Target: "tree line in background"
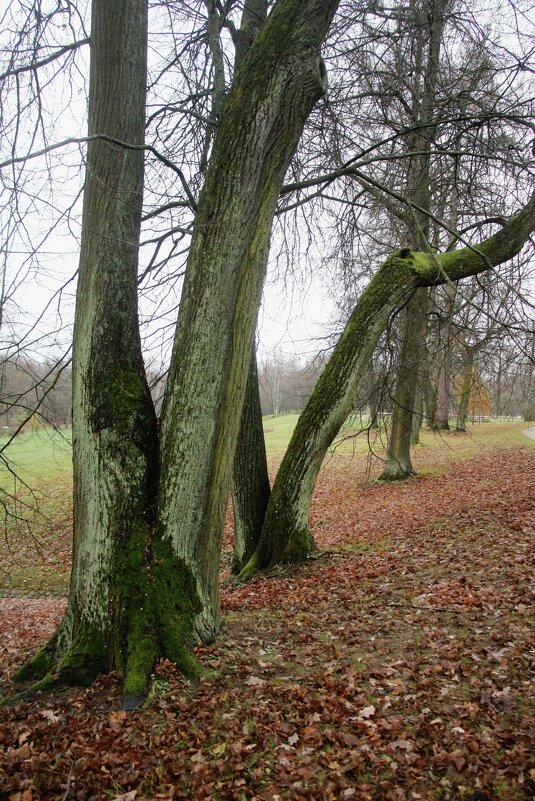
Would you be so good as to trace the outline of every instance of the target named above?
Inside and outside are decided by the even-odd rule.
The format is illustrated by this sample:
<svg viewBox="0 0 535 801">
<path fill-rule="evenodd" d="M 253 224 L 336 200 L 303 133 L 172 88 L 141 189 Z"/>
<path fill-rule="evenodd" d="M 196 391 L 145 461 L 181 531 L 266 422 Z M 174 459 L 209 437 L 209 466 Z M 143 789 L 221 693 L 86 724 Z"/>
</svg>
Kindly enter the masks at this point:
<svg viewBox="0 0 535 801">
<path fill-rule="evenodd" d="M 513 341 L 506 347 L 503 342 L 467 346 L 462 337 L 459 346 L 454 350 L 449 385 L 447 417 L 449 424 L 459 429 L 465 403 L 464 415 L 472 419 L 483 417 L 509 417 L 522 418 L 528 422 L 535 420 L 535 375 L 534 360 L 520 351 Z M 45 363 L 21 358 L 5 360 L 2 365 L 0 405 L 0 425 L 5 436 L 13 433 L 49 427 L 70 428 L 72 424 L 72 373 L 70 365 L 56 362 Z M 299 359 L 274 353 L 259 363 L 258 376 L 262 416 L 276 416 L 289 413 L 299 413 L 307 403 L 328 356 L 323 352 L 303 365 Z M 395 401 L 390 377 L 396 373 L 396 347 L 389 351 L 377 356 L 359 385 L 354 410 L 364 418 L 364 423 L 373 427 L 379 421 L 389 421 Z M 437 428 L 434 412 L 436 406 L 437 380 L 430 384 L 426 398 L 428 404 L 423 413 L 423 424 L 433 429 Z M 160 410 L 166 377 L 148 372 L 149 384 L 156 409 Z M 437 375 L 440 361 L 436 361 L 430 372 Z M 442 358 L 440 350 L 436 357 Z"/>
<path fill-rule="evenodd" d="M 80 250 L 73 343 L 74 549 L 69 608 L 55 637 L 18 675 L 44 688 L 65 682 L 83 682 L 110 668 L 123 673 L 126 705 L 138 703 L 157 657 L 167 656 L 187 672 L 199 670 L 189 650 L 193 640 L 209 641 L 219 630 L 219 557 L 228 492 L 232 491 L 235 526 L 235 570 L 243 580 L 280 562 L 304 560 L 314 549 L 308 509 L 324 456 L 348 416 L 364 401 L 374 419 L 392 413 L 384 479 L 403 479 L 413 472 L 409 451 L 424 418 L 434 428 L 446 428 L 455 396 L 462 429 L 475 394 L 503 411 L 513 398 L 528 416 L 532 393 L 533 337 L 529 241 L 534 229 L 532 49 L 523 5 L 482 25 L 476 8 L 457 0 L 411 0 L 384 7 L 381 3 L 316 0 L 165 2 L 149 7 L 145 0 L 93 0 L 89 35 L 86 5 L 36 3 L 31 9 L 12 1 L 4 15 L 9 44 L 0 86 L 5 99 L 1 130 L 8 149 L 3 162 L 4 267 L 1 332 L 14 353 L 23 349 L 16 292 L 28 277 L 52 271 L 44 256 L 60 236 L 79 231 Z M 257 367 L 254 330 L 271 244 L 273 269 L 287 273 L 322 269 L 340 308 L 332 352 L 311 380 L 302 373 L 292 393 L 309 395 L 274 483 L 270 487 L 263 440 L 260 387 L 278 412 L 283 408 L 283 376 L 277 365 Z M 88 86 L 88 130 L 59 143 L 51 138 L 60 120 L 46 95 L 65 98 L 66 78 Z M 144 367 L 144 359 L 157 352 L 170 361 L 165 386 Z M 69 278 L 52 295 L 59 316 L 49 341 L 57 346 Z M 81 221 L 78 209 L 80 166 L 86 166 Z M 30 332 L 41 343 L 42 315 Z M 90 39 L 90 66 L 83 55 Z"/>
</svg>

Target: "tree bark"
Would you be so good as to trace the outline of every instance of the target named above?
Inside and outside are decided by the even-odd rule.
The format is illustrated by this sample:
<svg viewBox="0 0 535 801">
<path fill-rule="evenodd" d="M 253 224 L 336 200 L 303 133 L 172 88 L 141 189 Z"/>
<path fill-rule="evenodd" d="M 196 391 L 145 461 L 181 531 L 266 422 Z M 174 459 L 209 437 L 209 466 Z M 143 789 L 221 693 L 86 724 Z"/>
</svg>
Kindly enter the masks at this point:
<svg viewBox="0 0 535 801">
<path fill-rule="evenodd" d="M 535 194 L 522 210 L 511 218 L 504 227 L 477 247 L 469 247 L 439 255 L 403 250 L 393 255 L 381 266 L 360 298 L 298 422 L 274 484 L 260 540 L 254 556 L 241 572 L 241 578 L 248 578 L 259 570 L 270 568 L 277 563 L 302 560 L 309 555 L 313 547 L 313 541 L 309 528 L 309 510 L 316 479 L 326 452 L 352 408 L 358 383 L 368 365 L 371 354 L 391 313 L 404 304 L 418 287 L 438 285 L 473 275 L 513 258 L 521 249 L 535 226 Z"/>
<path fill-rule="evenodd" d="M 246 562 L 252 557 L 259 539 L 265 514 L 271 491 L 268 471 L 258 379 L 256 349 L 253 345 L 244 402 L 234 461 L 232 483 L 232 493 L 234 524 L 234 549 L 233 572 L 238 573 Z M 235 34 L 235 69 L 238 68 L 267 17 L 267 0 L 246 0 L 243 9 L 240 28 Z"/>
<path fill-rule="evenodd" d="M 445 286 L 446 300 L 446 310 L 445 319 L 440 325 L 439 330 L 442 334 L 442 355 L 439 368 L 437 381 L 436 398 L 435 422 L 434 429 L 440 431 L 450 431 L 449 416 L 451 407 L 452 393 L 451 387 L 452 369 L 452 327 L 451 322 L 455 301 L 455 291 L 453 287 Z"/>
<path fill-rule="evenodd" d="M 234 518 L 234 555 L 233 572 L 238 573 L 254 554 L 260 535 L 271 491 L 268 471 L 261 410 L 255 351 L 253 347 L 242 414 L 233 468 L 233 487 L 232 494 Z"/>
<path fill-rule="evenodd" d="M 74 344 L 74 457 L 75 485 L 74 560 L 69 607 L 56 637 L 18 674 L 21 679 L 46 675 L 40 687 L 56 683 L 85 683 L 104 670 L 117 669 L 125 673 L 125 705 L 134 707 L 145 689 L 156 658 L 166 656 L 186 671 L 198 670 L 189 650 L 194 636 L 207 641 L 215 634 L 219 620 L 219 554 L 233 458 L 272 223 L 282 181 L 311 108 L 327 86 L 319 50 L 337 5 L 337 0 L 279 0 L 241 67 L 223 111 L 197 212 L 162 415 L 160 454 L 155 414 L 143 368 L 137 317 L 137 262 L 143 179 L 143 150 L 125 149 L 97 140 L 89 146 Z M 93 0 L 90 96 L 90 134 L 104 134 L 138 146 L 143 144 L 146 67 L 146 0 Z"/>
<path fill-rule="evenodd" d="M 442 0 L 431 0 L 422 8 L 413 10 L 415 31 L 413 36 L 416 52 L 415 76 L 413 80 L 413 103 L 411 125 L 417 127 L 408 144 L 408 150 L 420 153 L 411 158 L 408 169 L 406 195 L 407 199 L 419 208 L 412 209 L 412 218 L 407 237 L 409 248 L 429 249 L 429 217 L 424 213 L 431 210 L 430 173 L 430 149 L 435 136 L 435 129 L 431 124 L 435 113 L 436 93 L 445 16 L 446 1 Z M 427 289 L 421 288 L 409 303 L 405 313 L 402 345 L 394 398 L 392 424 L 388 441 L 386 465 L 380 479 L 391 481 L 405 479 L 415 474 L 411 459 L 411 448 L 413 424 L 413 414 L 416 402 L 417 380 L 425 342 L 427 315 Z"/>
<path fill-rule="evenodd" d="M 272 222 L 283 178 L 313 104 L 326 89 L 324 65 L 318 52 L 337 5 L 337 0 L 279 0 L 241 63 L 223 111 L 196 216 L 180 308 L 178 324 L 162 413 L 161 468 L 158 539 L 168 544 L 177 559 L 182 560 L 194 576 L 199 604 L 190 629 L 204 642 L 214 637 L 219 625 L 219 557 L 226 504 L 258 308 L 266 264 Z"/>
<path fill-rule="evenodd" d="M 126 674 L 126 691 L 138 684 L 138 645 L 153 649 L 152 623 L 140 614 L 147 590 L 144 569 L 148 555 L 157 479 L 157 443 L 155 414 L 143 367 L 137 310 L 138 246 L 143 194 L 143 153 L 94 139 L 88 147 L 73 352 L 73 423 L 74 523 L 73 562 L 68 610 L 56 635 L 41 652 L 18 673 L 18 679 L 46 676 L 40 686 L 58 683 L 88 683 L 101 671 L 118 670 Z M 136 145 L 144 144 L 147 19 L 146 0 L 93 0 L 89 105 L 89 135 L 103 134 Z"/>
<path fill-rule="evenodd" d="M 450 430 L 449 421 L 449 414 L 451 402 L 449 367 L 449 361 L 447 353 L 440 364 L 438 377 L 436 398 L 437 398 L 434 429 L 438 431 L 446 431 Z"/>
<path fill-rule="evenodd" d="M 420 433 L 423 422 L 424 410 L 424 399 L 421 384 L 421 378 L 418 373 L 417 379 L 417 383 L 415 403 L 412 422 L 411 444 L 414 446 L 420 443 Z"/>
<path fill-rule="evenodd" d="M 427 319 L 427 289 L 424 287 L 417 290 L 409 302 L 405 311 L 405 320 L 403 341 L 400 356 L 396 389 L 394 397 L 394 408 L 388 442 L 387 459 L 381 478 L 386 481 L 402 480 L 415 474 L 411 459 L 411 447 L 413 424 L 413 412 L 415 407 L 418 375 Z"/>
</svg>

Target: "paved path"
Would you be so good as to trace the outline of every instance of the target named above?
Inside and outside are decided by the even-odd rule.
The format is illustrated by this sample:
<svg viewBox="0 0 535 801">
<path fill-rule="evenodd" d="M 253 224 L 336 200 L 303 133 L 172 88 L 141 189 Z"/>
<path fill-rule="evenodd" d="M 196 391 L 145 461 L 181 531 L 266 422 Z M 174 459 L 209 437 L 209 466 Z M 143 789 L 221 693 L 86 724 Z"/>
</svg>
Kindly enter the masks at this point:
<svg viewBox="0 0 535 801">
<path fill-rule="evenodd" d="M 523 433 L 528 437 L 535 440 L 535 427 L 531 427 L 529 428 L 524 430 Z"/>
</svg>

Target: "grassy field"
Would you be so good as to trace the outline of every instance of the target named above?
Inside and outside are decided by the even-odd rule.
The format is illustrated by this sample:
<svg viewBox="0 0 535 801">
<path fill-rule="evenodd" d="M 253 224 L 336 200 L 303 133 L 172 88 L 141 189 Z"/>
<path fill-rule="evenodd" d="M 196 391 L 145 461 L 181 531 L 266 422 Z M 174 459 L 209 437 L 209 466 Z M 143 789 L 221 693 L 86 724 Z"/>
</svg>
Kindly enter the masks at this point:
<svg viewBox="0 0 535 801">
<path fill-rule="evenodd" d="M 419 475 L 405 482 L 377 483 L 384 455 L 379 439 L 370 453 L 366 434 L 344 439 L 320 474 L 311 511 L 311 526 L 320 552 L 301 566 L 285 565 L 244 585 L 223 575 L 220 600 L 226 626 L 213 644 L 194 647 L 206 673 L 200 681 L 188 681 L 165 660 L 157 666 L 146 705 L 130 714 L 122 709 L 120 676 L 109 674 L 87 689 L 64 689 L 0 711 L 0 798 L 9 801 L 179 801 L 532 801 L 535 797 L 535 628 L 533 576 L 535 569 L 535 443 L 521 433 L 526 424 L 484 423 L 470 427 L 469 435 L 425 435 L 413 458 Z M 68 460 L 49 439 L 53 459 L 46 456 L 46 442 L 29 437 L 19 442 L 18 464 L 40 480 L 40 502 L 51 518 L 43 528 L 44 548 L 19 525 L 8 529 L 12 547 L 11 588 L 6 583 L 5 595 L 41 593 L 42 597 L 0 597 L 0 694 L 13 692 L 12 672 L 53 634 L 65 608 L 65 598 L 43 597 L 67 578 L 70 545 Z M 271 465 L 275 467 L 297 418 L 288 416 L 264 420 Z M 229 513 L 224 548 L 231 548 L 231 517 Z"/>
<path fill-rule="evenodd" d="M 3 453 L 5 461 L 0 470 L 0 501 L 3 513 L 0 543 L 0 591 L 3 595 L 60 594 L 67 591 L 71 545 L 72 487 L 71 444 L 70 431 L 39 430 L 19 435 Z M 421 444 L 414 449 L 414 463 L 419 475 L 431 475 L 448 471 L 456 461 L 472 458 L 487 450 L 531 444 L 522 432 L 526 423 L 486 422 L 469 426 L 469 434 L 461 435 L 450 432 L 436 434 L 423 429 Z M 326 459 L 327 472 L 350 460 L 354 465 L 354 480 L 358 485 L 380 474 L 384 458 L 385 434 L 384 429 L 371 435 L 366 431 L 358 433 L 367 420 L 350 419 L 331 448 Z M 269 462 L 273 477 L 282 458 L 298 418 L 296 414 L 264 418 L 264 428 Z M 231 534 L 227 529 L 227 545 Z"/>
<path fill-rule="evenodd" d="M 0 503 L 2 508 L 0 550 L 0 591 L 3 595 L 38 593 L 64 593 L 68 587 L 72 524 L 72 477 L 71 432 L 39 429 L 20 434 L 2 454 L 3 460 L 0 469 Z M 0 444 L 6 445 L 5 438 Z"/>
</svg>

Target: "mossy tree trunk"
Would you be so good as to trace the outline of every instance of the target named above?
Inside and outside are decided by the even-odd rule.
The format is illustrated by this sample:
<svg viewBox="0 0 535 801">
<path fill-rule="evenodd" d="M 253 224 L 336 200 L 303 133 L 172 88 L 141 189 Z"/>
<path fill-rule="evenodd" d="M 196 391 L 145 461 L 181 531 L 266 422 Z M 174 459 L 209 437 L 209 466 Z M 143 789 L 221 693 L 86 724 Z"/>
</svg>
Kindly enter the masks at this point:
<svg viewBox="0 0 535 801">
<path fill-rule="evenodd" d="M 237 71 L 214 141 L 213 149 L 198 207 L 180 307 L 178 324 L 162 413 L 161 460 L 158 536 L 193 573 L 200 605 L 193 622 L 193 632 L 204 641 L 213 637 L 219 627 L 219 554 L 237 436 L 274 213 L 283 178 L 313 104 L 326 89 L 325 68 L 318 52 L 339 1 L 331 0 L 278 0 Z"/>
<path fill-rule="evenodd" d="M 418 287 L 438 285 L 479 273 L 514 257 L 521 249 L 535 226 L 535 194 L 523 209 L 511 218 L 501 230 L 475 248 L 466 248 L 437 255 L 403 250 L 395 254 L 382 265 L 360 298 L 309 400 L 298 421 L 273 487 L 259 544 L 253 557 L 241 572 L 241 578 L 248 578 L 256 572 L 286 561 L 297 561 L 307 558 L 314 546 L 309 527 L 310 504 L 317 476 L 326 452 L 352 408 L 358 383 L 367 367 L 373 350 L 390 315 L 407 301 Z"/>
<path fill-rule="evenodd" d="M 238 573 L 246 562 L 252 557 L 259 539 L 265 514 L 271 491 L 268 471 L 258 379 L 256 349 L 253 344 L 247 380 L 246 390 L 237 443 L 232 476 L 232 497 L 234 524 L 234 549 L 233 572 Z M 243 9 L 240 28 L 234 33 L 235 53 L 235 69 L 237 69 L 251 46 L 253 41 L 267 18 L 267 0 L 246 0 Z"/>
<path fill-rule="evenodd" d="M 96 140 L 90 143 L 84 203 L 83 234 L 74 341 L 74 560 L 69 607 L 59 631 L 45 649 L 21 671 L 20 679 L 45 676 L 44 684 L 87 682 L 103 670 L 118 669 L 125 674 L 126 705 L 133 706 L 144 691 L 156 658 L 164 655 L 189 672 L 197 668 L 189 650 L 194 637 L 209 641 L 219 624 L 219 557 L 225 509 L 273 217 L 283 178 L 311 108 L 327 86 L 320 48 L 339 0 L 279 0 L 237 73 L 218 128 L 195 221 L 161 423 L 160 450 L 155 415 L 143 368 L 137 314 L 137 260 L 143 184 L 143 151 Z M 144 143 L 147 0 L 92 0 L 90 135 L 102 134 L 138 147 Z"/>
<path fill-rule="evenodd" d="M 19 679 L 46 677 L 41 684 L 90 682 L 100 671 L 119 670 L 126 674 L 126 682 L 136 671 L 138 641 L 152 633 L 140 620 L 139 609 L 145 606 L 146 583 L 142 578 L 149 552 L 157 481 L 157 442 L 155 414 L 144 371 L 138 325 L 137 304 L 138 246 L 143 194 L 143 152 L 96 139 L 88 146 L 73 354 L 74 541 L 72 574 L 68 609 L 57 634 L 39 654 L 19 672 Z M 93 0 L 89 105 L 89 136 L 101 134 L 139 146 L 144 142 L 147 18 L 146 0 Z"/>
<path fill-rule="evenodd" d="M 260 569 L 265 569 L 282 562 L 301 561 L 314 550 L 314 542 L 308 526 L 310 502 L 316 479 L 326 451 L 353 407 L 359 381 L 367 368 L 372 353 L 392 311 L 405 303 L 416 287 L 416 274 L 412 268 L 412 253 L 408 259 L 397 255 L 386 261 L 372 280 L 353 312 L 334 351 L 298 421 L 288 448 L 276 478 L 257 550 L 240 575 L 246 578 Z"/>
</svg>

